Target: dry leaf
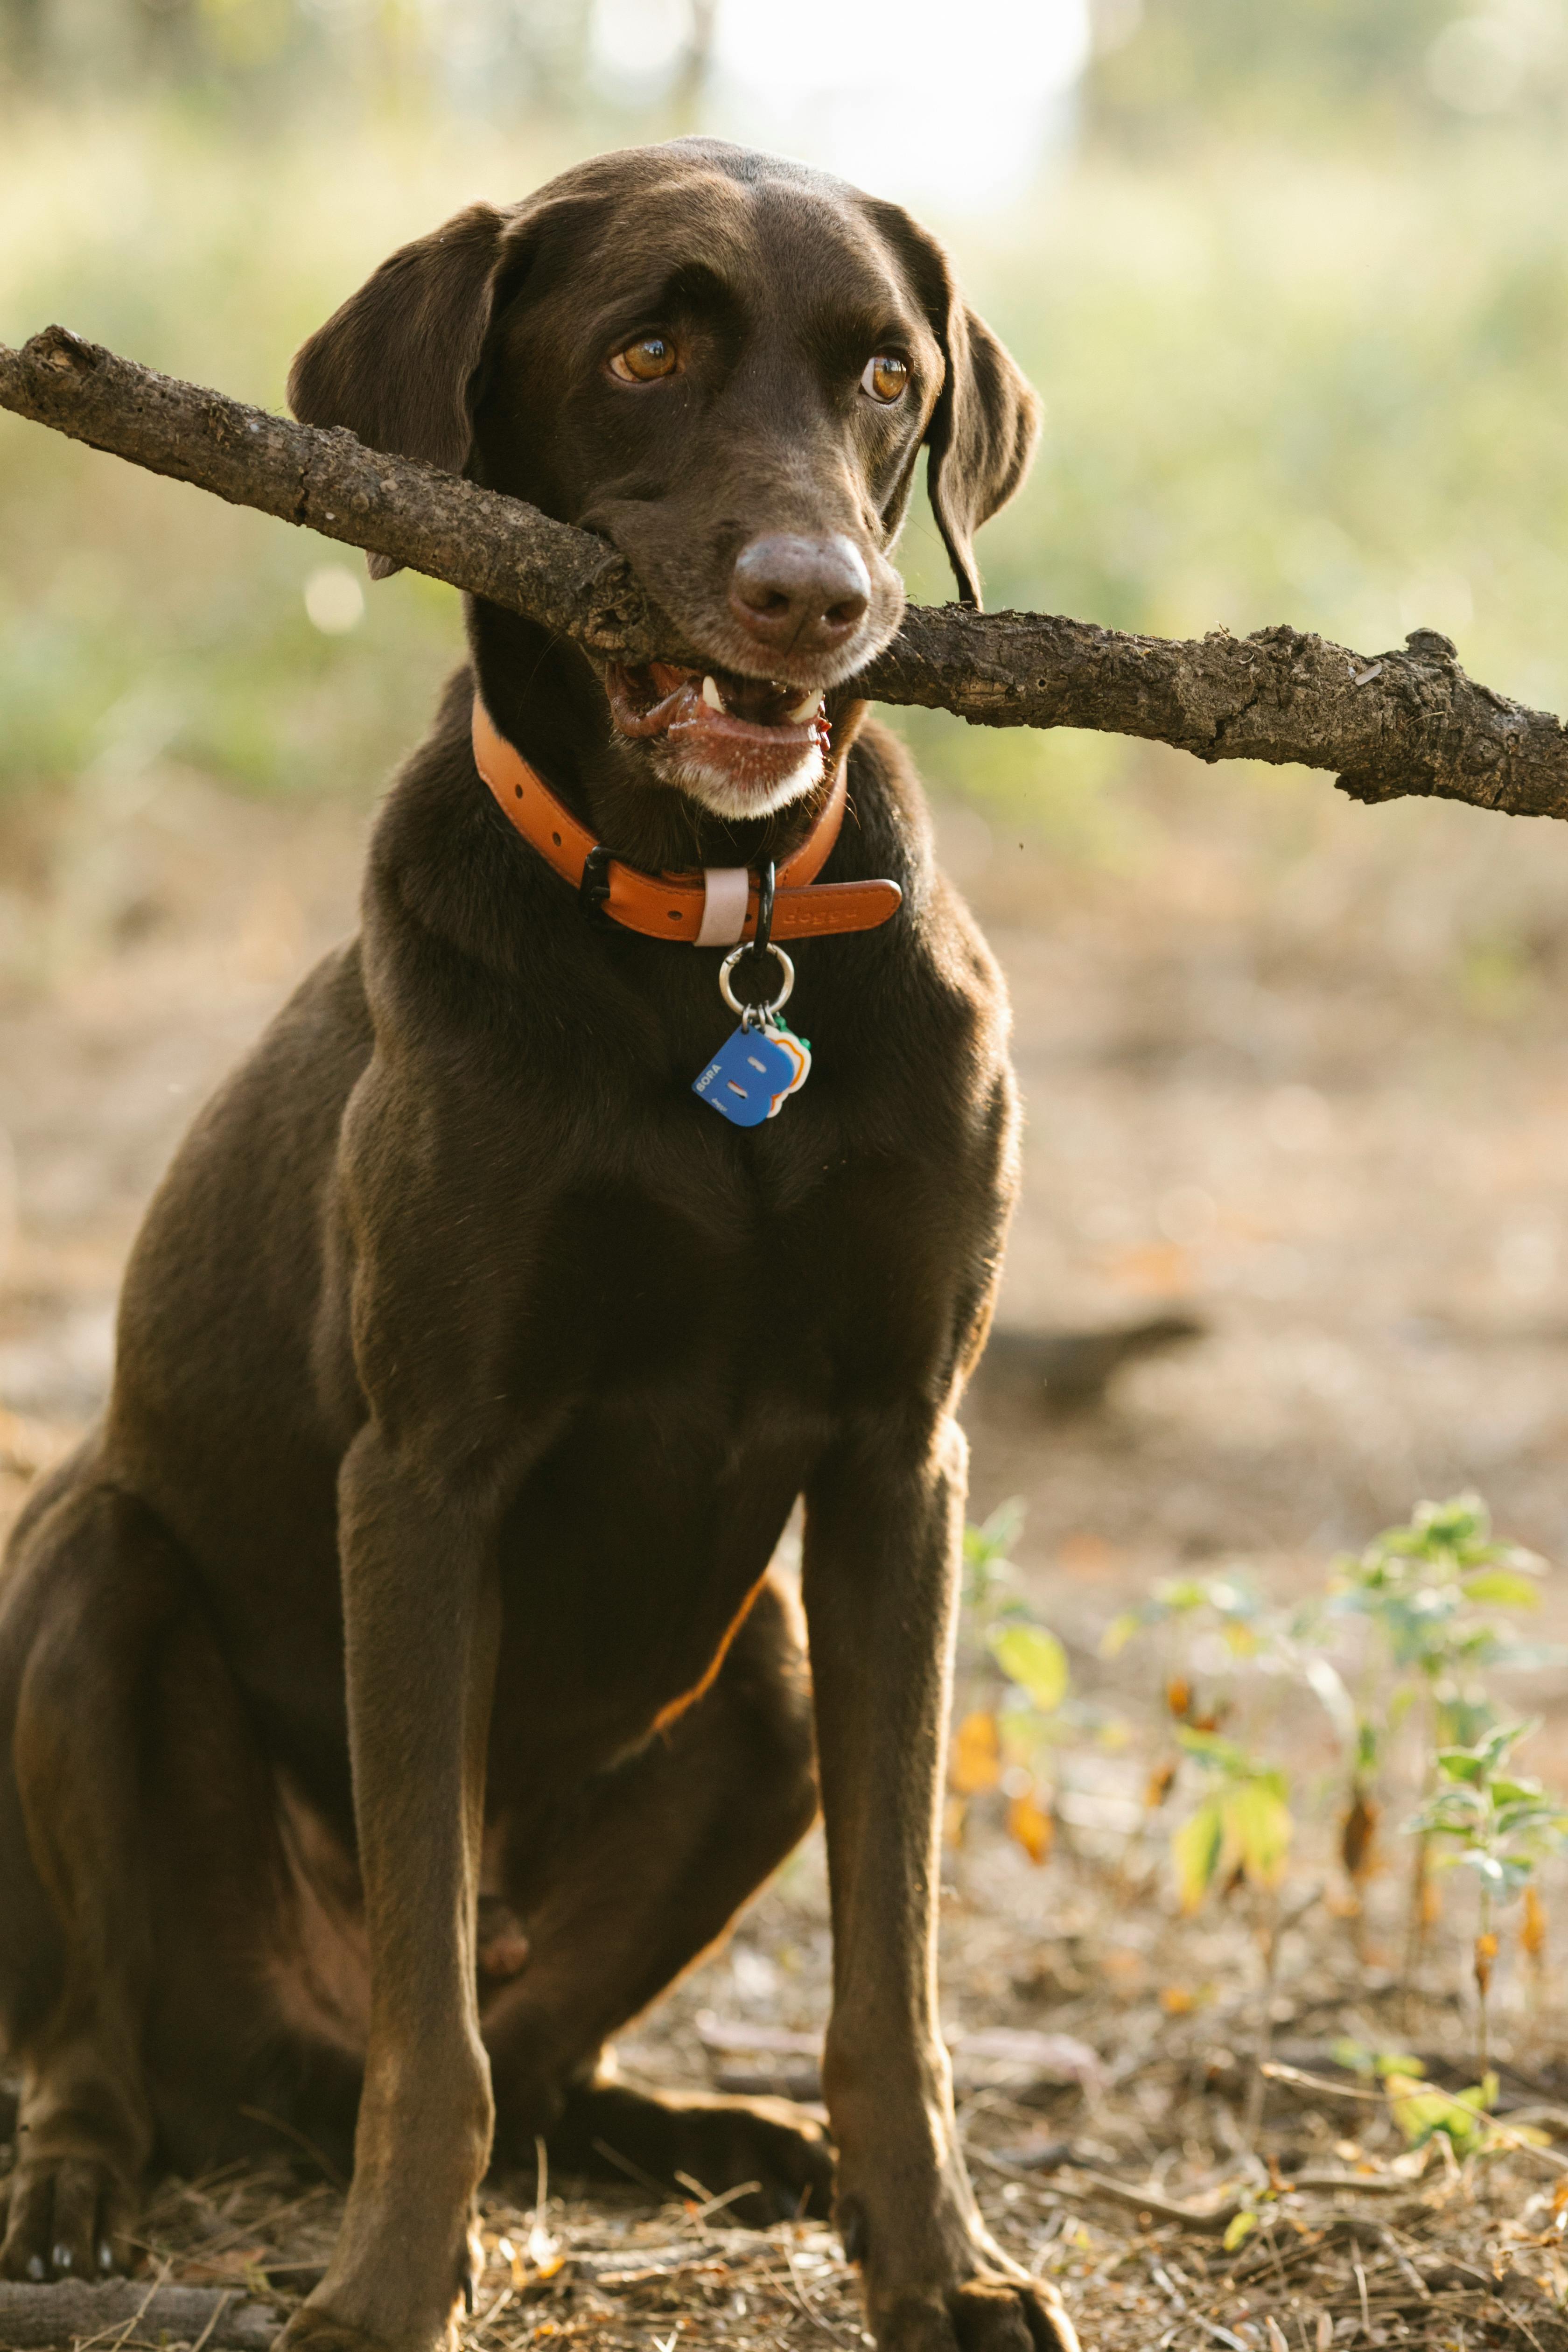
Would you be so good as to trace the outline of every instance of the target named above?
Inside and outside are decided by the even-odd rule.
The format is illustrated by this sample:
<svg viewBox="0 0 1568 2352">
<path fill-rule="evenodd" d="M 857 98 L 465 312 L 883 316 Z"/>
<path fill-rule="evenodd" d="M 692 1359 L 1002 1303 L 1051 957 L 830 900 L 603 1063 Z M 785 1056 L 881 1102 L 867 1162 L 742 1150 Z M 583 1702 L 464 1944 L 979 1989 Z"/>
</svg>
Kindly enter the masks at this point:
<svg viewBox="0 0 1568 2352">
<path fill-rule="evenodd" d="M 963 1797 L 982 1793 L 996 1786 L 1001 1777 L 1002 1766 L 1000 1738 L 994 1717 L 986 1710 L 976 1710 L 965 1716 L 955 1731 L 950 1767 L 950 1780 L 952 1789 Z"/>
<path fill-rule="evenodd" d="M 1522 1948 L 1533 1963 L 1539 1967 L 1543 1958 L 1546 1942 L 1546 1925 L 1545 1911 L 1535 1885 L 1527 1885 L 1523 1897 L 1523 1918 L 1520 1938 Z"/>
<path fill-rule="evenodd" d="M 1358 1791 L 1342 1823 L 1340 1846 L 1342 1864 L 1352 1884 L 1359 1885 L 1370 1874 L 1373 1864 L 1379 1807 L 1363 1791 Z"/>
<path fill-rule="evenodd" d="M 1037 1865 L 1043 1864 L 1050 1853 L 1053 1838 L 1053 1823 L 1049 1813 L 1042 1809 L 1032 1789 L 1014 1798 L 1008 1807 L 1006 1820 L 1008 1832 Z"/>
</svg>

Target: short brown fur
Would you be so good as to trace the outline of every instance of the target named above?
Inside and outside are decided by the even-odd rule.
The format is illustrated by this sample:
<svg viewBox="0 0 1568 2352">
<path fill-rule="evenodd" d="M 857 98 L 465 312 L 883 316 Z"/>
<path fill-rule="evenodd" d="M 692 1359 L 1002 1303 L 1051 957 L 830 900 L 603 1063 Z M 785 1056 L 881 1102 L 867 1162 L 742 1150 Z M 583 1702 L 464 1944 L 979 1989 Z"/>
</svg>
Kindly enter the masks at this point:
<svg viewBox="0 0 1568 2352">
<path fill-rule="evenodd" d="M 941 250 L 900 211 L 796 167 L 700 142 L 589 163 L 507 213 L 479 206 L 389 260 L 300 353 L 291 387 L 300 415 L 479 478 L 616 539 L 691 640 L 742 673 L 826 683 L 853 808 L 824 878 L 893 876 L 905 905 L 882 931 L 802 943 L 792 1016 L 816 1049 L 811 1082 L 765 1129 L 733 1131 L 689 1091 L 726 1029 L 711 956 L 595 927 L 491 804 L 468 746 L 475 677 L 498 725 L 617 856 L 650 869 L 784 856 L 812 819 L 811 794 L 764 820 L 721 824 L 613 733 L 595 666 L 493 606 L 469 609 L 471 653 L 375 828 L 359 938 L 318 966 L 192 1129 L 152 1205 L 127 1272 L 109 1412 L 24 1514 L 0 1590 L 0 2043 L 22 2072 L 24 2126 L 2 2267 L 26 2278 L 123 2262 L 139 2181 L 153 2159 L 195 2168 L 300 2134 L 354 2171 L 331 2270 L 288 2330 L 289 2352 L 430 2352 L 451 2338 L 478 2181 L 544 2133 L 559 2162 L 592 2167 L 603 2144 L 664 2180 L 685 2169 L 718 2191 L 753 2179 L 758 2219 L 832 2195 L 884 2352 L 1028 2352 L 1073 2343 L 1059 2305 L 986 2240 L 962 2166 L 933 1998 L 936 1825 L 965 1473 L 954 1402 L 984 1333 L 1015 1179 L 1016 1113 L 1000 977 L 962 905 L 934 868 L 919 786 L 842 683 L 897 626 L 902 594 L 888 560 L 921 446 L 963 592 L 974 594 L 972 534 L 1020 478 L 1035 407 L 1008 358 L 955 294 Z M 837 1990 L 824 2072 L 834 2143 L 797 2108 L 634 2091 L 599 2062 L 605 2041 L 712 1942 L 814 1819 L 820 1777 L 831 1870 Z M 737 553 L 767 531 L 847 539 L 871 582 L 865 620 L 830 670 L 792 651 L 760 671 L 725 594 Z M 676 319 L 690 363 L 674 398 L 626 402 L 604 360 L 653 316 Z M 915 369 L 901 415 L 856 404 L 856 370 L 896 331 Z M 804 1612 L 765 1570 L 796 1497 L 805 1496 Z"/>
</svg>

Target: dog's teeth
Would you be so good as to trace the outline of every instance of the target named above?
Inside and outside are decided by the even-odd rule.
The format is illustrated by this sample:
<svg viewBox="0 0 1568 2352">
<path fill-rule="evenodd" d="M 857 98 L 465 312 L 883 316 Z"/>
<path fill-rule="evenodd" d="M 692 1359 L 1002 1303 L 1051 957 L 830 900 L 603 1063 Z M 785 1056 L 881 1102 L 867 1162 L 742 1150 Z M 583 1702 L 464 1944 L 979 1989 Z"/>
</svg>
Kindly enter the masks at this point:
<svg viewBox="0 0 1568 2352">
<path fill-rule="evenodd" d="M 824 698 L 822 689 L 816 689 L 804 697 L 801 701 L 787 711 L 786 719 L 788 723 L 802 724 L 814 718 L 822 708 Z"/>
<path fill-rule="evenodd" d="M 726 709 L 726 706 L 712 676 L 708 674 L 703 679 L 701 696 L 705 704 L 715 712 L 723 713 Z"/>
</svg>

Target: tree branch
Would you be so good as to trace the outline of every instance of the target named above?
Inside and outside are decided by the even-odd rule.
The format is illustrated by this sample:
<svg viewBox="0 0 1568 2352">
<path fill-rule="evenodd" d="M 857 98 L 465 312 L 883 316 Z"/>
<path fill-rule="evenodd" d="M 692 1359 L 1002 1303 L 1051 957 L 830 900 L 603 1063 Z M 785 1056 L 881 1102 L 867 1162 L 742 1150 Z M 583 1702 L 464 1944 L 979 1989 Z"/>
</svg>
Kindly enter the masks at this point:
<svg viewBox="0 0 1568 2352">
<path fill-rule="evenodd" d="M 1133 635 L 1055 616 L 1005 612 L 983 614 L 949 607 L 909 609 L 900 635 L 858 679 L 871 699 L 950 709 L 974 724 L 1083 728 L 1164 740 L 1206 761 L 1248 759 L 1330 769 L 1351 797 L 1372 803 L 1408 794 L 1446 796 L 1510 814 L 1568 816 L 1568 730 L 1552 715 L 1531 710 L 1468 678 L 1446 636 L 1417 629 L 1402 649 L 1370 657 L 1284 625 L 1237 640 L 1222 630 L 1189 642 Z M 641 589 L 628 564 L 604 541 L 439 469 L 368 449 L 346 430 L 317 430 L 146 370 L 53 326 L 16 352 L 0 345 L 0 405 L 103 450 L 469 590 L 606 656 L 702 662 Z"/>
<path fill-rule="evenodd" d="M 47 2285 L 0 2284 L 0 2343 L 9 2347 L 68 2347 L 82 2340 L 97 2344 L 113 2331 L 118 2343 L 153 2344 L 171 2337 L 192 2345 L 199 2341 L 231 2352 L 268 2352 L 282 2326 L 279 2314 L 269 2306 L 250 2301 L 245 2290 L 222 2291 L 119 2280 L 102 2284 L 70 2281 Z"/>
</svg>

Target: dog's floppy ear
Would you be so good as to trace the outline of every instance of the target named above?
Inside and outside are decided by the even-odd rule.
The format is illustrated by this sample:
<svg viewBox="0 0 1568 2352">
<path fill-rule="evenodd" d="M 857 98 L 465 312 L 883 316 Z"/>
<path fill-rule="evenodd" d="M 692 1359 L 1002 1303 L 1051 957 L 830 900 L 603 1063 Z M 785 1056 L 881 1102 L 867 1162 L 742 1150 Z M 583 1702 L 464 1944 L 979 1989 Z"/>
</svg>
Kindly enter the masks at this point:
<svg viewBox="0 0 1568 2352">
<path fill-rule="evenodd" d="M 400 248 L 300 348 L 290 370 L 287 393 L 294 414 L 303 422 L 322 426 L 345 425 L 370 447 L 421 459 L 459 474 L 468 463 L 473 435 L 472 398 L 502 278 L 512 275 L 509 263 L 521 258 L 513 232 L 517 216 L 475 203 L 436 231 Z M 386 557 L 370 555 L 371 575 L 380 579 L 401 568 Z"/>
<path fill-rule="evenodd" d="M 964 604 L 978 608 L 982 599 L 973 545 L 973 533 L 1014 494 L 1027 469 L 1038 430 L 1040 404 L 1007 352 L 957 292 L 947 255 L 938 242 L 896 205 L 878 202 L 871 208 L 879 226 L 906 266 L 943 353 L 945 378 L 926 431 L 929 497 Z"/>
</svg>

